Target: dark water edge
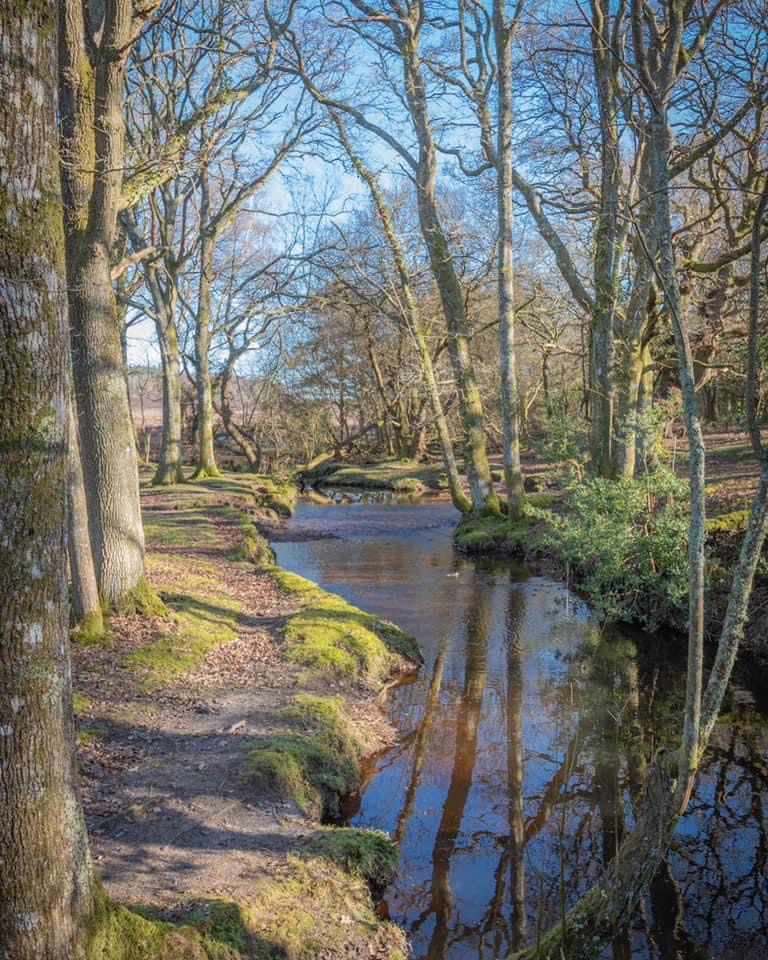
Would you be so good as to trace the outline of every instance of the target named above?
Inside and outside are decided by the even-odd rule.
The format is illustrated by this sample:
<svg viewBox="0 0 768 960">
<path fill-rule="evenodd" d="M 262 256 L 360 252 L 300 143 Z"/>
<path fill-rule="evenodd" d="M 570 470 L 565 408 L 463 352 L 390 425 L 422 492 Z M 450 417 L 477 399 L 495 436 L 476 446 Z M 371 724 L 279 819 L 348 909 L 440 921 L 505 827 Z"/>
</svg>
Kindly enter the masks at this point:
<svg viewBox="0 0 768 960">
<path fill-rule="evenodd" d="M 562 585 L 508 560 L 472 560 L 455 555 L 450 541 L 457 516 L 450 505 L 435 499 L 422 503 L 365 497 L 339 505 L 301 504 L 288 535 L 333 538 L 276 544 L 280 565 L 311 578 L 370 611 L 393 620 L 417 637 L 427 661 L 418 679 L 394 691 L 387 710 L 402 735 L 399 743 L 380 757 L 350 819 L 353 824 L 387 830 L 400 841 L 402 873 L 387 892 L 384 909 L 409 932 L 414 959 L 496 958 L 535 938 L 536 929 L 553 922 L 597 876 L 632 821 L 632 801 L 642 789 L 646 760 L 659 745 L 677 743 L 684 688 L 684 652 L 676 638 L 596 624 L 587 605 Z M 604 955 L 617 958 L 768 958 L 768 704 L 764 673 L 748 672 L 734 683 L 674 846 L 628 932 Z"/>
</svg>

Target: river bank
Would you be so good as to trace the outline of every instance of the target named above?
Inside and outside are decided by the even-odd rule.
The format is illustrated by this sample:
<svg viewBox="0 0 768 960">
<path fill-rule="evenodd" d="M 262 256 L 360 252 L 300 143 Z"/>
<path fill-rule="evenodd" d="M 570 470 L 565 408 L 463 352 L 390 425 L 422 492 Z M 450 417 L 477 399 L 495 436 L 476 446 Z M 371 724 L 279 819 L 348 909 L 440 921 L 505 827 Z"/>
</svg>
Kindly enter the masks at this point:
<svg viewBox="0 0 768 960">
<path fill-rule="evenodd" d="M 202 483 L 142 491 L 149 581 L 163 603 L 112 617 L 105 638 L 73 638 L 76 725 L 82 785 L 96 868 L 110 897 L 172 927 L 143 922 L 136 913 L 116 912 L 91 949 L 93 959 L 175 957 L 307 958 L 368 956 L 394 960 L 406 956 L 403 931 L 375 916 L 371 894 L 391 877 L 397 853 L 385 834 L 325 826 L 337 813 L 339 796 L 358 786 L 362 759 L 395 741 L 396 733 L 383 714 L 378 693 L 390 677 L 416 668 L 419 655 L 413 640 L 392 625 L 277 567 L 254 521 L 268 522 L 291 509 L 292 491 L 234 475 Z M 129 946 L 108 942 L 107 929 Z"/>
</svg>

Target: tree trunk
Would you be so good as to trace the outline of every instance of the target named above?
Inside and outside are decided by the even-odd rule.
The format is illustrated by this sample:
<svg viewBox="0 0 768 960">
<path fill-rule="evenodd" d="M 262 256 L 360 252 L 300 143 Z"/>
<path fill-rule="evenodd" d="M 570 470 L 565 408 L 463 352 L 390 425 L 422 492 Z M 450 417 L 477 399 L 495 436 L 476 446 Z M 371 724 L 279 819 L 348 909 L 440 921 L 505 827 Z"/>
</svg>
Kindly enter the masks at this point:
<svg viewBox="0 0 768 960">
<path fill-rule="evenodd" d="M 642 344 L 633 338 L 622 344 L 620 354 L 620 368 L 617 378 L 617 427 L 614 453 L 615 471 L 618 476 L 631 478 L 635 476 L 637 446 L 639 407 L 644 365 L 644 349 Z"/>
<path fill-rule="evenodd" d="M 469 513 L 473 506 L 464 493 L 455 459 L 453 446 L 436 379 L 431 354 L 424 330 L 422 319 L 411 285 L 409 273 L 404 253 L 396 234 L 391 215 L 375 177 L 354 151 L 338 114 L 332 113 L 342 143 L 358 173 L 368 186 L 381 221 L 385 236 L 394 260 L 404 303 L 404 319 L 415 344 L 421 361 L 424 379 L 443 458 L 452 504 L 462 513 Z"/>
<path fill-rule="evenodd" d="M 616 472 L 614 444 L 615 418 L 615 322 L 623 232 L 619 220 L 619 194 L 621 179 L 619 136 L 617 121 L 618 101 L 614 69 L 614 56 L 610 36 L 610 13 L 609 0 L 593 0 L 591 7 L 593 26 L 591 33 L 593 61 L 600 121 L 601 176 L 599 209 L 595 233 L 593 260 L 594 288 L 591 340 L 592 402 L 592 459 L 599 477 L 613 477 Z"/>
<path fill-rule="evenodd" d="M 123 168 L 123 72 L 132 34 L 131 5 L 127 0 L 113 0 L 105 5 L 99 50 L 92 65 L 87 53 L 81 0 L 63 0 L 60 48 L 61 175 L 64 194 L 68 281 L 74 376 L 86 494 L 92 546 L 100 594 L 107 603 L 118 603 L 141 581 L 144 571 L 144 540 L 139 501 L 137 456 L 132 434 L 129 400 L 124 376 L 121 335 L 110 271 L 110 253 L 114 242 Z"/>
<path fill-rule="evenodd" d="M 197 312 L 195 320 L 195 371 L 198 414 L 198 455 L 193 480 L 221 476 L 215 460 L 213 434 L 213 413 L 212 390 L 209 366 L 211 307 L 215 237 L 209 232 L 204 232 L 201 238 Z M 203 171 L 201 175 L 201 195 L 200 216 L 202 224 L 208 225 L 210 205 L 207 172 Z"/>
<path fill-rule="evenodd" d="M 427 98 L 417 46 L 417 26 L 411 24 L 402 45 L 405 92 L 419 146 L 419 158 L 416 173 L 416 188 L 420 226 L 428 253 L 432 272 L 438 289 L 448 334 L 448 350 L 456 383 L 464 442 L 465 465 L 473 508 L 499 513 L 499 502 L 492 481 L 485 440 L 483 408 L 470 351 L 470 334 L 463 293 L 439 214 L 436 191 L 436 153 L 427 108 Z"/>
<path fill-rule="evenodd" d="M 174 319 L 169 315 L 162 319 L 158 318 L 156 326 L 161 355 L 163 383 L 163 416 L 161 449 L 158 465 L 152 480 L 152 485 L 169 485 L 183 482 L 182 455 L 181 370 L 178 336 Z"/>
<path fill-rule="evenodd" d="M 68 493 L 68 550 L 71 578 L 71 599 L 74 618 L 81 632 L 93 637 L 104 633 L 104 623 L 97 583 L 89 532 L 87 506 L 84 486 L 77 423 L 71 401 L 69 406 Z"/>
<path fill-rule="evenodd" d="M 170 485 L 183 482 L 182 454 L 181 367 L 176 315 L 178 299 L 177 292 L 177 263 L 171 252 L 176 224 L 176 203 L 174 197 L 163 194 L 163 215 L 159 227 L 162 245 L 165 255 L 161 269 L 155 262 L 142 261 L 144 279 L 152 300 L 156 334 L 161 356 L 162 378 L 162 425 L 160 454 L 157 468 L 151 481 L 152 485 Z M 149 247 L 147 240 L 141 233 L 132 211 L 125 211 L 120 219 L 135 255 Z"/>
<path fill-rule="evenodd" d="M 497 159 L 497 199 L 499 236 L 498 247 L 498 299 L 501 387 L 501 407 L 504 469 L 508 515 L 513 521 L 520 518 L 524 505 L 524 489 L 520 458 L 519 425 L 519 400 L 516 369 L 513 261 L 513 218 L 512 195 L 513 188 L 512 123 L 512 32 L 506 21 L 505 0 L 493 0 L 493 28 L 497 59 L 498 81 Z"/>
<path fill-rule="evenodd" d="M 0 580 L 0 781 L 0 953 L 9 960 L 73 960 L 81 931 L 90 916 L 93 900 L 91 861 L 77 784 L 71 702 L 66 571 L 66 521 L 68 378 L 68 343 L 59 159 L 56 148 L 56 5 L 22 1 L 0 5 L 0 86 L 4 92 L 0 112 L 0 338 L 4 346 L 0 356 L 0 451 Z"/>
</svg>

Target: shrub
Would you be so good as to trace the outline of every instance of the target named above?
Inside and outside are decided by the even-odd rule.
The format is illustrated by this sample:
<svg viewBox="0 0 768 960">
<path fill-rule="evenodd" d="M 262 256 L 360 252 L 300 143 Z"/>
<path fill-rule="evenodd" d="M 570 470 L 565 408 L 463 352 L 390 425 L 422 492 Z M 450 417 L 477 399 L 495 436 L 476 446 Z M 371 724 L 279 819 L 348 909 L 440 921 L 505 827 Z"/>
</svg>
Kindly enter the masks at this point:
<svg viewBox="0 0 768 960">
<path fill-rule="evenodd" d="M 607 619 L 635 621 L 652 630 L 664 623 L 684 625 L 687 605 L 688 576 L 687 543 L 688 526 L 686 485 L 665 467 L 635 480 L 589 478 L 571 485 L 567 513 L 558 519 L 549 536 L 554 538 L 556 551 L 579 575 L 580 584 L 601 616 Z"/>
<path fill-rule="evenodd" d="M 574 421 L 567 417 L 547 420 L 543 436 L 532 441 L 531 445 L 535 453 L 544 461 L 550 463 L 573 462 L 577 464 L 583 464 L 586 460 L 586 438 L 582 429 L 578 427 Z"/>
</svg>

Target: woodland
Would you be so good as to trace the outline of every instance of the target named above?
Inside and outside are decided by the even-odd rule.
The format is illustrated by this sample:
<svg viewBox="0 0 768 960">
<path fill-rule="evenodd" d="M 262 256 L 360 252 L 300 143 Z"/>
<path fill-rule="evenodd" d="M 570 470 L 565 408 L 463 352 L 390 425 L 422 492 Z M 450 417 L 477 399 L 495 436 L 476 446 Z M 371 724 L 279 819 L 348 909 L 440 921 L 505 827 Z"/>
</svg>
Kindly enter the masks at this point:
<svg viewBox="0 0 768 960">
<path fill-rule="evenodd" d="M 0 960 L 315 960 L 353 957 L 515 960 L 751 960 L 768 955 L 768 553 L 768 8 L 754 0 L 2 0 L 0 25 Z"/>
</svg>

